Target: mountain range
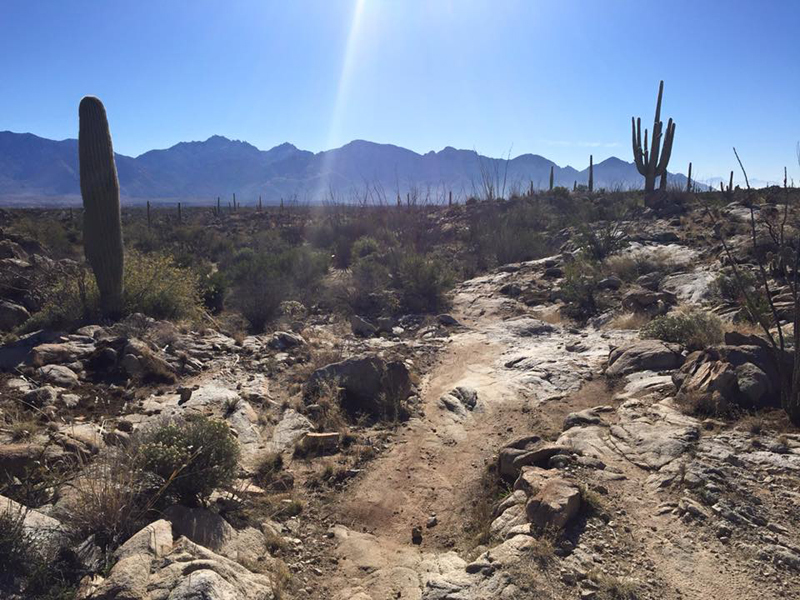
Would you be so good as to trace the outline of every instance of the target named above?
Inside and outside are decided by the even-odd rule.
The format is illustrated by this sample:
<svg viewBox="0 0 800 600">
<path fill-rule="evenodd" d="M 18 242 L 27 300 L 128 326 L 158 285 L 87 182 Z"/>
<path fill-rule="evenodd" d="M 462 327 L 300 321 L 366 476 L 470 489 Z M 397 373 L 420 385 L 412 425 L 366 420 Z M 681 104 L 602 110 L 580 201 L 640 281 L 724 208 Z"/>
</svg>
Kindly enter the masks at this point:
<svg viewBox="0 0 800 600">
<path fill-rule="evenodd" d="M 357 140 L 336 149 L 315 153 L 299 149 L 288 142 L 264 151 L 246 142 L 214 135 L 205 141 L 179 143 L 167 149 L 149 151 L 136 157 L 115 154 L 123 199 L 126 203 L 183 201 L 188 203 L 213 204 L 218 196 L 226 203 L 236 194 L 238 203 L 253 205 L 261 197 L 266 205 L 282 201 L 319 202 L 324 200 L 353 201 L 365 198 L 393 202 L 397 195 L 412 194 L 421 200 L 443 202 L 451 190 L 455 199 L 485 195 L 487 185 L 494 186 L 496 195 L 503 196 L 530 187 L 539 189 L 548 187 L 551 165 L 554 169 L 555 184 L 569 188 L 587 183 L 589 169 L 578 170 L 570 166 L 561 167 L 539 155 L 525 154 L 509 160 L 485 157 L 474 151 L 447 147 L 440 151 L 421 154 L 397 146 Z M 78 141 L 74 139 L 54 141 L 28 133 L 0 132 L 0 204 L 11 205 L 65 204 L 79 202 Z M 634 189 L 643 187 L 643 180 L 632 163 L 612 157 L 594 165 L 594 184 L 597 189 Z M 669 174 L 669 184 L 685 188 L 686 178 L 680 174 Z"/>
</svg>

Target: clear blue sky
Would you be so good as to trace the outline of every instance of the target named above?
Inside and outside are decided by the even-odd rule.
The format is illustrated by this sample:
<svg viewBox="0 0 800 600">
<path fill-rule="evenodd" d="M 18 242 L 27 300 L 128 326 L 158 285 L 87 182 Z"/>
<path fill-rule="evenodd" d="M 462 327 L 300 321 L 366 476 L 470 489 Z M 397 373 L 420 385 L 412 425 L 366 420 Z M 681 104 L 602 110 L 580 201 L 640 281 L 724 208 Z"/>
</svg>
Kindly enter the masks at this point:
<svg viewBox="0 0 800 600">
<path fill-rule="evenodd" d="M 752 178 L 779 179 L 785 164 L 800 183 L 795 146 L 800 137 L 800 1 L 519 0 L 282 0 L 278 1 L 138 0 L 0 0 L 0 128 L 60 139 L 77 135 L 77 103 L 84 94 L 100 95 L 109 111 L 116 150 L 129 155 L 218 134 L 247 141 L 265 149 L 286 141 L 315 152 L 359 139 L 397 144 L 421 152 L 455 146 L 495 156 L 533 152 L 583 169 L 591 152 L 597 161 L 613 154 L 630 161 L 630 117 L 637 114 L 650 127 L 659 78 L 666 81 L 663 116 L 675 118 L 678 125 L 671 170 L 684 171 L 690 159 L 699 178 L 726 174 L 735 166 L 731 146 L 737 145 Z"/>
</svg>

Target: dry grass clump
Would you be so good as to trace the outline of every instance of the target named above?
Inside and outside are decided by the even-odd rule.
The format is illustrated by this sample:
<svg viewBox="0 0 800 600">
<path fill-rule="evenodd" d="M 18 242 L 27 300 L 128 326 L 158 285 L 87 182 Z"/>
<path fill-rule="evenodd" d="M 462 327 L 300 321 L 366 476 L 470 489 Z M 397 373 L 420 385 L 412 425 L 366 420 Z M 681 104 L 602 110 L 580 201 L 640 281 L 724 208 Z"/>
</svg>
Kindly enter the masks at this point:
<svg viewBox="0 0 800 600">
<path fill-rule="evenodd" d="M 645 326 L 650 321 L 650 317 L 643 313 L 630 312 L 615 316 L 605 327 L 606 329 L 623 330 L 638 330 Z"/>
<path fill-rule="evenodd" d="M 597 598 L 600 600 L 637 600 L 639 584 L 630 578 L 620 578 L 604 573 L 598 568 L 594 568 L 587 573 L 587 580 L 593 583 L 597 590 Z"/>
</svg>

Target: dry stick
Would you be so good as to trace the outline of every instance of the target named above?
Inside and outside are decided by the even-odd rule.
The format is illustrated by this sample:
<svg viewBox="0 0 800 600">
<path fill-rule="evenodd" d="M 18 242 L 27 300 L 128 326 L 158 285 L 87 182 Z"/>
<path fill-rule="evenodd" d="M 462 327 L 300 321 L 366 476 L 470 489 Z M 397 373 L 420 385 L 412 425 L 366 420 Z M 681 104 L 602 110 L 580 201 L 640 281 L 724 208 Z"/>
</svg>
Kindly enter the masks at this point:
<svg viewBox="0 0 800 600">
<path fill-rule="evenodd" d="M 748 202 L 750 213 L 751 232 L 754 252 L 764 288 L 774 321 L 777 327 L 781 351 L 785 351 L 785 342 L 779 315 L 775 306 L 763 261 L 758 255 L 757 248 L 757 240 L 756 227 L 754 213 L 754 207 L 751 196 L 751 189 L 748 177 L 738 154 L 734 146 L 733 150 L 744 176 L 748 193 Z M 780 366 L 782 361 L 778 361 Z"/>
</svg>

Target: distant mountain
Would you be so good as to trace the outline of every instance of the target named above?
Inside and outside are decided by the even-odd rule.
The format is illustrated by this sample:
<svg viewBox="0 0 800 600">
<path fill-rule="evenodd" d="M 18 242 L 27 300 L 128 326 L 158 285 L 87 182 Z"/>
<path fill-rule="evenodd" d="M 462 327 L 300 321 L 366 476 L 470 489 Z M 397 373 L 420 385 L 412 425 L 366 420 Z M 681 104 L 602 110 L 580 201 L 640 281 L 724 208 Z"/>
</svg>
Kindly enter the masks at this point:
<svg viewBox="0 0 800 600">
<path fill-rule="evenodd" d="M 171 201 L 178 200 L 213 203 L 218 195 L 227 202 L 234 192 L 242 204 L 255 204 L 260 195 L 265 203 L 278 203 L 280 199 L 318 202 L 332 197 L 345 202 L 362 197 L 368 189 L 372 200 L 394 201 L 396 195 L 415 194 L 418 198 L 441 202 L 451 190 L 455 198 L 463 199 L 472 195 L 481 196 L 490 185 L 498 196 L 533 187 L 547 188 L 552 165 L 556 185 L 572 188 L 574 184 L 585 185 L 588 180 L 588 168 L 579 171 L 571 166 L 561 167 L 542 156 L 527 154 L 509 160 L 484 157 L 475 152 L 447 147 L 440 151 L 421 154 L 393 145 L 357 140 L 336 149 L 315 153 L 301 150 L 286 142 L 265 152 L 246 142 L 213 136 L 203 142 L 183 142 L 163 150 L 152 150 L 134 158 L 117 154 L 116 158 L 123 197 L 128 201 Z M 0 203 L 25 204 L 27 199 L 37 204 L 67 200 L 77 201 L 79 190 L 77 140 L 54 141 L 23 133 L 0 132 Z M 613 157 L 594 165 L 594 187 L 612 190 L 642 188 L 643 180 L 632 163 Z M 669 174 L 670 185 L 685 187 L 686 179 L 682 174 Z"/>
</svg>

